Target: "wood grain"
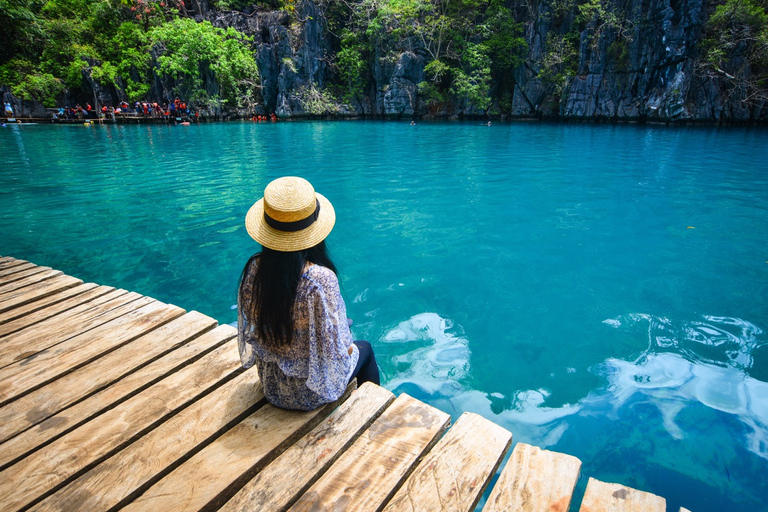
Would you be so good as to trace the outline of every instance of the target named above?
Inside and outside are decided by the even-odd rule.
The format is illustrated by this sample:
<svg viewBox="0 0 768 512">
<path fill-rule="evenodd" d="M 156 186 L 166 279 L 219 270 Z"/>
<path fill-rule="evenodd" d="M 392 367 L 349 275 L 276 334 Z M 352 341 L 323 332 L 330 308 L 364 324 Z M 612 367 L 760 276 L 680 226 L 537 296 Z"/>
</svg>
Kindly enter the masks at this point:
<svg viewBox="0 0 768 512">
<path fill-rule="evenodd" d="M 618 484 L 603 482 L 590 477 L 580 509 L 581 512 L 666 512 L 666 503 L 665 499 L 650 493 L 637 490 Z"/>
<path fill-rule="evenodd" d="M 343 511 L 357 511 L 378 510 L 391 497 L 419 460 L 448 427 L 451 419 L 448 415 L 402 393 L 328 470 L 290 509 L 296 511 L 328 510 Z"/>
<path fill-rule="evenodd" d="M 50 295 L 42 297 L 23 306 L 10 309 L 0 314 L 0 326 L 18 320 L 22 320 L 22 327 L 38 321 L 38 317 L 34 313 L 42 311 L 44 317 L 51 316 L 45 309 L 89 291 L 96 288 L 107 291 L 115 289 L 111 287 L 100 287 L 93 283 L 82 283 L 69 288 L 58 291 Z M 6 330 L 4 334 L 8 332 L 14 332 Z"/>
<path fill-rule="evenodd" d="M 5 268 L 10 267 L 21 264 L 28 263 L 26 260 L 22 260 L 11 257 L 0 257 L 0 268 Z"/>
<path fill-rule="evenodd" d="M 283 410 L 267 404 L 222 435 L 157 483 L 129 505 L 121 510 L 127 512 L 170 510 L 177 512 L 196 512 L 227 499 L 260 469 L 311 429 L 331 412 L 340 402 L 334 402 L 310 412 L 304 412 Z M 209 469 L 213 467 L 219 468 L 214 473 Z M 349 393 L 345 393 L 340 401 L 344 400 Z"/>
<path fill-rule="evenodd" d="M 95 298 L 85 304 L 81 304 L 62 312 L 57 316 L 33 323 L 22 330 L 4 336 L 0 345 L 0 368 L 22 360 L 80 334 L 153 302 L 153 299 L 134 293 L 129 293 L 122 290 L 114 290 Z"/>
<path fill-rule="evenodd" d="M 0 445 L 0 469 L 66 433 L 86 421 L 119 404 L 155 383 L 176 372 L 207 355 L 211 350 L 225 346 L 222 350 L 227 359 L 224 363 L 227 370 L 231 369 L 232 363 L 231 356 L 237 352 L 237 346 L 232 342 L 237 330 L 229 326 L 220 326 L 190 341 L 121 379 L 104 389 L 38 423 L 35 416 L 46 411 L 35 406 L 28 408 L 30 416 L 26 421 L 37 423 L 34 427 L 26 430 Z M 24 405 L 33 405 L 36 391 L 0 409 L 0 417 L 5 417 L 6 410 L 9 418 L 16 418 L 19 414 L 24 415 Z M 41 404 L 45 406 L 46 390 L 58 380 L 38 390 L 42 393 Z M 58 403 L 59 398 L 50 395 L 51 407 Z M 185 373 L 187 377 L 199 379 L 196 373 Z M 16 404 L 23 402 L 22 406 L 15 408 Z M 205 366 L 209 366 L 213 363 L 209 362 Z M 99 368 L 98 359 L 95 363 Z"/>
<path fill-rule="evenodd" d="M 8 284 L 30 277 L 42 272 L 53 270 L 49 267 L 43 267 L 32 264 L 26 265 L 17 266 L 6 270 L 6 274 L 0 277 L 0 289 L 6 288 Z"/>
<path fill-rule="evenodd" d="M 196 312 L 190 312 L 150 332 L 94 361 L 11 403 L 0 409 L 0 443 L 47 419 L 68 406 L 102 389 L 123 377 L 139 369 L 148 361 L 188 341 L 215 326 L 215 320 Z"/>
<path fill-rule="evenodd" d="M 172 416 L 178 410 L 240 371 L 239 357 L 231 346 L 225 345 L 141 392 L 137 395 L 77 428 L 11 466 L 0 472 L 0 496 L 5 496 L 4 509 L 13 510 L 25 507 L 75 478 L 94 464 L 120 450 L 145 433 Z M 164 444 L 158 441 L 158 445 L 148 450 L 145 456 L 151 460 Z M 180 432 L 192 434 L 197 425 L 191 423 L 181 426 Z M 224 402 L 224 408 L 231 404 Z M 81 510 L 76 507 L 68 510 Z"/>
<path fill-rule="evenodd" d="M 21 279 L 13 279 L 8 282 L 3 282 L 0 286 L 0 294 L 4 294 L 21 289 L 25 287 L 54 277 L 64 275 L 61 271 L 51 269 L 48 267 L 36 267 L 36 272 Z"/>
<path fill-rule="evenodd" d="M 264 398 L 256 371 L 244 372 L 178 413 L 134 443 L 89 471 L 73 482 L 30 510 L 39 511 L 107 510 L 173 470 L 181 460 L 220 433 Z M 223 471 L 224 467 L 216 467 L 216 471 Z"/>
<path fill-rule="evenodd" d="M 37 267 L 37 266 L 32 263 L 20 261 L 17 264 L 0 267 L 0 283 L 10 282 L 11 278 L 12 280 L 11 275 Z"/>
<path fill-rule="evenodd" d="M 21 289 L 15 290 L 5 293 L 0 293 L 0 314 L 17 307 L 30 303 L 58 292 L 82 283 L 82 280 L 69 276 L 61 275 L 39 283 Z"/>
<path fill-rule="evenodd" d="M 60 343 L 55 346 L 0 370 L 0 406 L 57 378 L 164 324 L 185 312 L 180 308 L 155 301 L 93 329 Z"/>
<path fill-rule="evenodd" d="M 383 512 L 418 512 L 423 510 L 452 512 L 473 511 L 511 444 L 512 433 L 474 413 L 464 413 L 428 454 L 385 508 Z"/>
<path fill-rule="evenodd" d="M 219 512 L 246 512 L 258 510 L 273 511 L 283 510 L 295 502 L 327 469 L 381 413 L 394 399 L 394 395 L 385 389 L 370 383 L 365 383 L 348 399 L 326 419 L 274 461 L 264 468 L 221 508 Z"/>
<path fill-rule="evenodd" d="M 580 473 L 581 461 L 573 456 L 545 450 L 518 442 L 509 460 L 503 469 L 484 507 L 483 512 L 519 511 L 524 512 L 568 512 L 573 492 Z"/>
</svg>

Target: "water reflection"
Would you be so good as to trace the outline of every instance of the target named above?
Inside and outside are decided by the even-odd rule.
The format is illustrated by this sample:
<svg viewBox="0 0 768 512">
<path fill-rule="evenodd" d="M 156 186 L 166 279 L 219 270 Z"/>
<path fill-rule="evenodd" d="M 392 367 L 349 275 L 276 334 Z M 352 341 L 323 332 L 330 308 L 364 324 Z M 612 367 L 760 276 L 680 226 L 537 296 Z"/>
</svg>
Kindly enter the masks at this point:
<svg viewBox="0 0 768 512">
<path fill-rule="evenodd" d="M 610 358 L 591 368 L 591 372 L 605 378 L 605 385 L 591 391 L 577 403 L 556 407 L 545 405 L 550 393 L 547 389 L 519 390 L 509 395 L 497 392 L 485 394 L 473 389 L 469 381 L 471 354 L 467 341 L 450 320 L 433 313 L 420 313 L 394 327 L 381 340 L 387 344 L 399 343 L 390 360 L 397 373 L 387 381 L 387 387 L 398 392 L 406 392 L 441 406 L 455 414 L 468 410 L 482 414 L 508 427 L 515 433 L 516 439 L 546 447 L 557 444 L 570 425 L 569 418 L 575 415 L 619 417 L 639 403 L 650 404 L 660 411 L 664 429 L 675 440 L 685 439 L 687 428 L 694 428 L 699 436 L 701 424 L 678 421 L 679 412 L 696 403 L 731 416 L 745 425 L 743 447 L 761 457 L 768 459 L 768 383 L 750 377 L 746 372 L 752 365 L 752 351 L 768 343 L 759 327 L 744 319 L 710 316 L 677 325 L 668 319 L 645 314 L 629 314 L 605 320 L 605 325 L 622 330 L 648 330 L 649 348 L 634 360 Z"/>
<path fill-rule="evenodd" d="M 752 367 L 754 350 L 767 343 L 760 328 L 743 319 L 711 316 L 704 316 L 702 321 L 692 321 L 676 325 L 668 319 L 641 314 L 632 314 L 604 321 L 617 329 L 648 328 L 650 348 L 635 361 L 610 359 L 595 368 L 595 372 L 606 377 L 609 383 L 607 391 L 615 410 L 637 396 L 652 403 L 661 411 L 665 429 L 674 439 L 684 439 L 686 427 L 675 421 L 678 413 L 689 404 L 696 403 L 732 415 L 748 427 L 744 444 L 748 450 L 764 458 L 768 458 L 768 384 L 751 377 L 745 372 Z"/>
</svg>

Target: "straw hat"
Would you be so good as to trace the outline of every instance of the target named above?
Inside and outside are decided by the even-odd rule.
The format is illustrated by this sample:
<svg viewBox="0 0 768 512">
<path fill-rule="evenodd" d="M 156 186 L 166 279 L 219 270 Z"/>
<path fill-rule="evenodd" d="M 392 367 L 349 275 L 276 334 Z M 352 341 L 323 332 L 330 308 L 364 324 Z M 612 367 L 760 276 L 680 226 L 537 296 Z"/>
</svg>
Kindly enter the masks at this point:
<svg viewBox="0 0 768 512">
<path fill-rule="evenodd" d="M 335 212 L 330 202 L 323 196 L 315 191 L 311 184 L 305 179 L 297 177 L 281 177 L 269 183 L 265 189 L 263 198 L 256 202 L 248 211 L 245 221 L 247 233 L 263 246 L 277 251 L 288 252 L 303 250 L 314 246 L 326 238 L 335 224 Z"/>
</svg>

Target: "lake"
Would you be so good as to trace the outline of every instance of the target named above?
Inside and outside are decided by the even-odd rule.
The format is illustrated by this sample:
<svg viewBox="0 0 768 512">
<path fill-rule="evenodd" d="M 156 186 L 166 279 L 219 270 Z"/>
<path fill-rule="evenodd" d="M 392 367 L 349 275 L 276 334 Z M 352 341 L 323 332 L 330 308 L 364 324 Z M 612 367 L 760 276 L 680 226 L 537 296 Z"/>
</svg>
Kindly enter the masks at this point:
<svg viewBox="0 0 768 512">
<path fill-rule="evenodd" d="M 91 127 L 30 125 L 0 128 L 0 253 L 55 268 L 84 280 L 131 290 L 210 315 L 223 323 L 234 323 L 237 281 L 247 258 L 260 247 L 244 231 L 244 215 L 269 181 L 285 174 L 305 177 L 336 206 L 337 223 L 327 242 L 337 266 L 355 338 L 370 340 L 378 356 L 385 388 L 414 396 L 457 417 L 464 411 L 476 412 L 514 432 L 514 440 L 577 456 L 584 462 L 576 497 L 579 501 L 589 476 L 665 496 L 670 511 L 684 506 L 695 512 L 734 510 L 768 511 L 768 240 L 768 131 L 764 129 L 575 124 L 483 123 L 333 122 L 328 121 Z"/>
</svg>

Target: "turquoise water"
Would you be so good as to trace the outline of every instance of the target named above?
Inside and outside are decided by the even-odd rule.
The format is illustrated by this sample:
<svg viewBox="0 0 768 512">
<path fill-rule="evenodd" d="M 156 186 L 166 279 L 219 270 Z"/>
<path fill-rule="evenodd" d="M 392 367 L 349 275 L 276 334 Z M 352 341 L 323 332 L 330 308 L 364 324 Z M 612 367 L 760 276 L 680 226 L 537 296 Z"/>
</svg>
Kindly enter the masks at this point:
<svg viewBox="0 0 768 512">
<path fill-rule="evenodd" d="M 590 476 L 660 494 L 672 511 L 683 505 L 693 511 L 768 510 L 768 267 L 768 138 L 767 130 L 583 125 L 444 123 L 412 125 L 394 122 L 296 122 L 271 124 L 234 123 L 193 126 L 16 126 L 0 129 L 0 253 L 51 266 L 88 281 L 129 289 L 211 315 L 223 323 L 233 322 L 237 279 L 246 260 L 257 248 L 243 229 L 244 214 L 269 181 L 281 175 L 303 175 L 334 203 L 339 218 L 328 242 L 340 273 L 355 336 L 373 342 L 387 388 L 408 393 L 458 417 L 464 411 L 478 412 L 511 430 L 516 440 L 575 455 L 584 461 L 576 499 Z"/>
</svg>

